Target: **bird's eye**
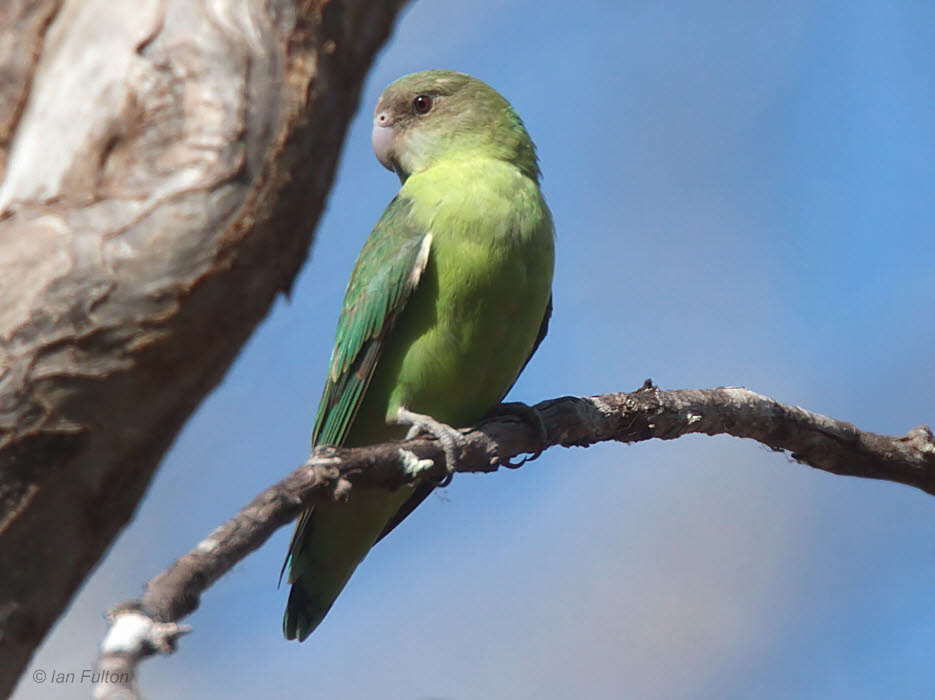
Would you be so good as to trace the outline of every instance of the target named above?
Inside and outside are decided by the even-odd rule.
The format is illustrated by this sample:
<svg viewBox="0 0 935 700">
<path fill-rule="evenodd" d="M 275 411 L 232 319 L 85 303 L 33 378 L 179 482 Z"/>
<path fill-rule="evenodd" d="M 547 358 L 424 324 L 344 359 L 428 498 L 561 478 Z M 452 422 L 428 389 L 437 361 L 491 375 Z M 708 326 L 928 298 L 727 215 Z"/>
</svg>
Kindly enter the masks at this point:
<svg viewBox="0 0 935 700">
<path fill-rule="evenodd" d="M 429 112 L 433 105 L 432 98 L 428 95 L 420 95 L 415 97 L 412 104 L 414 111 L 418 114 L 425 114 Z"/>
</svg>

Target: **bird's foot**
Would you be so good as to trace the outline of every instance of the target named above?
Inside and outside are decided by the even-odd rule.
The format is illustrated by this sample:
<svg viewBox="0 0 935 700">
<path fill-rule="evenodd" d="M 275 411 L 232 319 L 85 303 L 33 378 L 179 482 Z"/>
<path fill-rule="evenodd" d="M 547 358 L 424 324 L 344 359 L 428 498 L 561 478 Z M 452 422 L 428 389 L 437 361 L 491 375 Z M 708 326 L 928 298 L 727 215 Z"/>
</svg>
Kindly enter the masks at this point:
<svg viewBox="0 0 935 700">
<path fill-rule="evenodd" d="M 531 427 L 538 439 L 540 447 L 533 453 L 517 462 L 506 460 L 501 460 L 501 465 L 507 468 L 515 469 L 540 457 L 547 442 L 548 436 L 547 430 L 541 414 L 537 409 L 521 402 L 509 402 L 499 404 L 489 411 L 485 418 L 506 417 L 517 417 Z"/>
<path fill-rule="evenodd" d="M 450 484 L 456 467 L 465 448 L 466 442 L 464 437 L 458 430 L 427 415 L 416 413 L 404 408 L 399 408 L 396 413 L 394 421 L 399 424 L 410 426 L 405 439 L 412 439 L 422 432 L 426 433 L 436 438 L 442 446 L 445 456 L 446 477 L 437 486 L 444 487 Z"/>
</svg>

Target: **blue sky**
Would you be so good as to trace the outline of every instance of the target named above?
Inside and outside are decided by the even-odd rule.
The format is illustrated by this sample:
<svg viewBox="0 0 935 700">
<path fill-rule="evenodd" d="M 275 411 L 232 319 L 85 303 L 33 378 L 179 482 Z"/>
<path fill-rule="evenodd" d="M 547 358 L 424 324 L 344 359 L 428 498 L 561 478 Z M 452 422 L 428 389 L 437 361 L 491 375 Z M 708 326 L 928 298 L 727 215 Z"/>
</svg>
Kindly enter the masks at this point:
<svg viewBox="0 0 935 700">
<path fill-rule="evenodd" d="M 313 253 L 288 301 L 282 299 L 178 439 L 136 516 L 50 636 L 30 667 L 77 672 L 91 664 L 112 603 L 140 594 L 142 584 L 305 457 L 344 286 L 364 238 L 399 185 L 369 151 L 370 114 L 383 87 L 402 73 L 449 67 L 479 76 L 514 102 L 538 146 L 558 233 L 554 313 L 550 335 L 511 394 L 530 403 L 555 396 L 633 390 L 648 376 L 664 389 L 739 385 L 883 433 L 902 434 L 918 424 L 935 424 L 935 284 L 932 227 L 935 187 L 935 5 L 928 3 L 457 2 L 438 0 L 411 5 L 367 81 Z M 489 476 L 465 475 L 427 502 L 367 558 L 320 629 L 303 646 L 281 640 L 280 621 L 287 590 L 275 586 L 290 532 L 286 529 L 207 592 L 177 655 L 145 664 L 142 688 L 151 697 L 401 698 L 929 698 L 935 696 L 935 499 L 904 486 L 832 476 L 805 468 L 750 441 L 693 437 L 675 441 L 551 451 L 522 470 Z M 18 698 L 71 697 L 76 690 L 38 686 L 26 679 Z"/>
</svg>

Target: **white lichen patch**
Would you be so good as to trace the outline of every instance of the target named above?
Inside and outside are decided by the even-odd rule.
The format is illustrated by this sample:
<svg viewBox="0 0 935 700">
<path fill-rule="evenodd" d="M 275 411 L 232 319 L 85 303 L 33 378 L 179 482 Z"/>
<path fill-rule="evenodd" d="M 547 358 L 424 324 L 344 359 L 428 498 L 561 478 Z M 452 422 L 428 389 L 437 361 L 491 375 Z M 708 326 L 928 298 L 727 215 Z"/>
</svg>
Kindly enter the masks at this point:
<svg viewBox="0 0 935 700">
<path fill-rule="evenodd" d="M 141 652 L 142 646 L 148 638 L 154 621 L 144 614 L 134 611 L 126 611 L 117 614 L 109 631 L 102 643 L 101 648 L 101 654 L 128 653 L 135 656 Z"/>
<path fill-rule="evenodd" d="M 616 414 L 616 409 L 606 402 L 602 400 L 599 396 L 589 397 L 589 402 L 603 414 L 608 416 Z"/>
<path fill-rule="evenodd" d="M 196 547 L 197 551 L 208 554 L 216 550 L 218 543 L 213 537 L 209 536 L 209 537 L 205 539 L 198 543 Z"/>
</svg>

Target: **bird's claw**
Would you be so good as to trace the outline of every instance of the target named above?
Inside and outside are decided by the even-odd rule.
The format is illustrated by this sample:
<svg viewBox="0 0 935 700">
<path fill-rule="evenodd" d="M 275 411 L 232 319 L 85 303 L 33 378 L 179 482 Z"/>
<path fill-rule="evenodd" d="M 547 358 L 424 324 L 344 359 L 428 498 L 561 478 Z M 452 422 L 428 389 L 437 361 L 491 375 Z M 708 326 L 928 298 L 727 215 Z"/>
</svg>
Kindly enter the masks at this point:
<svg viewBox="0 0 935 700">
<path fill-rule="evenodd" d="M 488 418 L 503 416 L 515 416 L 531 427 L 538 437 L 539 446 L 536 451 L 516 462 L 509 459 L 500 461 L 501 466 L 511 469 L 516 469 L 540 457 L 548 440 L 548 433 L 542 415 L 537 409 L 521 402 L 500 403 L 487 414 Z"/>
<path fill-rule="evenodd" d="M 447 487 L 451 482 L 459 460 L 459 455 L 463 453 L 465 446 L 465 440 L 459 431 L 444 423 L 437 421 L 430 416 L 413 412 L 401 407 L 396 413 L 395 422 L 410 426 L 406 436 L 407 440 L 415 437 L 420 433 L 424 432 L 436 438 L 442 446 L 445 456 L 446 476 L 439 482 L 438 487 Z"/>
<path fill-rule="evenodd" d="M 510 459 L 500 460 L 500 466 L 509 469 L 517 469 L 521 467 L 526 463 L 534 460 L 540 456 L 541 450 L 532 456 L 524 456 L 517 462 L 515 462 Z"/>
</svg>

